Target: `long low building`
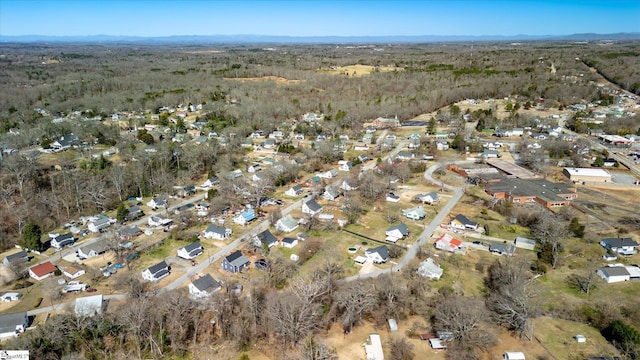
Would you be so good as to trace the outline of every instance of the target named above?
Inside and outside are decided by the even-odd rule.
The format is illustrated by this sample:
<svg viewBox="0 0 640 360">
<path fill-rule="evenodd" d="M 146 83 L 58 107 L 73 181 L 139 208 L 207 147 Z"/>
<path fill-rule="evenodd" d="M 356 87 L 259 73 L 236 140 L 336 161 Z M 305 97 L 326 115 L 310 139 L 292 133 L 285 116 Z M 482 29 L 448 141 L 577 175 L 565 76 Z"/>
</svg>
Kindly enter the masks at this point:
<svg viewBox="0 0 640 360">
<path fill-rule="evenodd" d="M 526 180 L 515 178 L 507 178 L 495 183 L 490 183 L 486 185 L 485 192 L 495 198 L 506 199 L 514 203 L 527 203 L 536 202 L 548 208 L 560 206 L 568 206 L 570 201 L 577 198 L 576 188 L 569 184 L 561 183 L 556 183 L 545 180 Z"/>
<path fill-rule="evenodd" d="M 571 181 L 575 183 L 584 182 L 589 182 L 608 183 L 612 182 L 611 174 L 607 170 L 595 168 L 564 168 L 563 172 Z"/>
</svg>

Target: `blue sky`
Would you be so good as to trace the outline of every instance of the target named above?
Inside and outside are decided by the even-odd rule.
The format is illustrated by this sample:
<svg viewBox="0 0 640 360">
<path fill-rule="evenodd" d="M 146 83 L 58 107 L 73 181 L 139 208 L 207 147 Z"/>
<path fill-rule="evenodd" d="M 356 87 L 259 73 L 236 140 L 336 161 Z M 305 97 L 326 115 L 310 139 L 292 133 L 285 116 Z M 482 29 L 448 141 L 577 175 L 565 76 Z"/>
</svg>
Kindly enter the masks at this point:
<svg viewBox="0 0 640 360">
<path fill-rule="evenodd" d="M 460 0 L 439 1 L 435 0 L 394 1 L 318 0 L 263 1 L 169 0 L 91 0 L 73 1 L 51 0 L 0 0 L 0 35 L 47 35 L 70 36 L 103 34 L 141 36 L 244 34 L 304 36 L 378 36 L 401 35 L 563 35 L 575 33 L 595 33 L 640 32 L 640 0 L 610 0 L 606 1 L 572 0 L 507 1 L 489 0 L 464 1 Z"/>
</svg>

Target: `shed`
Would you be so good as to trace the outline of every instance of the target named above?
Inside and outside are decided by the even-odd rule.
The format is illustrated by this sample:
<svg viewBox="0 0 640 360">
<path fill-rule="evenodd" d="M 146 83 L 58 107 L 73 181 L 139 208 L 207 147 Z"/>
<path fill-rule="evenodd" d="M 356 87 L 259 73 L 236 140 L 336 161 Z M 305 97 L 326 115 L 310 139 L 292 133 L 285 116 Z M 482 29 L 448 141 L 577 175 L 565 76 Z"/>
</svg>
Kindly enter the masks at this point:
<svg viewBox="0 0 640 360">
<path fill-rule="evenodd" d="M 428 340 L 430 345 L 432 349 L 439 350 L 444 350 L 448 348 L 440 338 L 432 338 Z"/>
<path fill-rule="evenodd" d="M 523 352 L 505 352 L 503 355 L 503 359 L 506 360 L 526 360 Z"/>
<path fill-rule="evenodd" d="M 388 319 L 388 323 L 390 332 L 396 332 L 398 331 L 398 327 L 397 322 L 395 319 Z"/>
<path fill-rule="evenodd" d="M 576 341 L 576 342 L 581 343 L 586 343 L 586 337 L 583 335 L 575 335 L 574 337 Z"/>
</svg>

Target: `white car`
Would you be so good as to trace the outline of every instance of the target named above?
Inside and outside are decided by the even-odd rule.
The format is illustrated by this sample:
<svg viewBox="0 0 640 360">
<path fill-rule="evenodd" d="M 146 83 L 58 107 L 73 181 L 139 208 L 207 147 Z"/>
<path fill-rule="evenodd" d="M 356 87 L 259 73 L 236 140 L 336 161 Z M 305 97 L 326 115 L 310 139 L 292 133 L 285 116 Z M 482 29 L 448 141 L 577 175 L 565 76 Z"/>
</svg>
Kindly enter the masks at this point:
<svg viewBox="0 0 640 360">
<path fill-rule="evenodd" d="M 613 261 L 617 260 L 617 256 L 616 255 L 606 254 L 602 256 L 605 261 Z"/>
</svg>

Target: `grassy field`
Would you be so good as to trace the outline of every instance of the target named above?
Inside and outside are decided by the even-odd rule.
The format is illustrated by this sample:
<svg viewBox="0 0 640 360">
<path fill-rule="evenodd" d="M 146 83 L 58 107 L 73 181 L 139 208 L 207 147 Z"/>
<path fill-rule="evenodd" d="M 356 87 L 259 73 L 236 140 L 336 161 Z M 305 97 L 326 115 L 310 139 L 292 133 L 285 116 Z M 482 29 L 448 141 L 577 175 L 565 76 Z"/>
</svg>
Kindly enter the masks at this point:
<svg viewBox="0 0 640 360">
<path fill-rule="evenodd" d="M 357 64 L 355 65 L 351 65 L 333 68 L 331 69 L 320 69 L 319 72 L 329 73 L 329 74 L 350 76 L 359 77 L 371 74 L 377 72 L 382 72 L 401 71 L 404 69 L 390 66 L 380 66 L 376 67 L 368 65 L 363 65 Z"/>
</svg>

